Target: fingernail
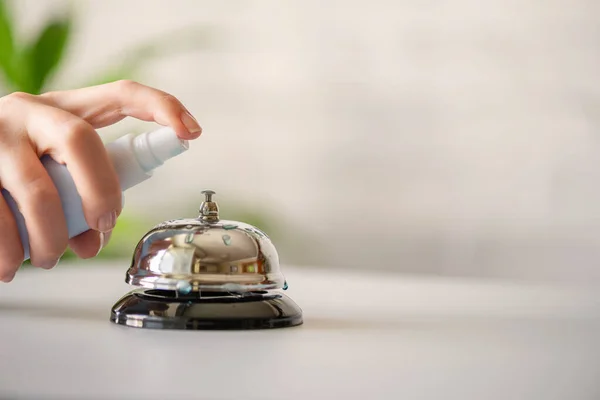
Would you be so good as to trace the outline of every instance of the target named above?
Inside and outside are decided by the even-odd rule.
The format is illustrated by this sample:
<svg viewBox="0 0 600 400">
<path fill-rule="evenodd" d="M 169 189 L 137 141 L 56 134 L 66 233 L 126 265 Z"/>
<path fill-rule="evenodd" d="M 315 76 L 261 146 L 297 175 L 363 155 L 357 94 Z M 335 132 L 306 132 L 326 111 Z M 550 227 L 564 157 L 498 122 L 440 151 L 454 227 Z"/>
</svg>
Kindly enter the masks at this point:
<svg viewBox="0 0 600 400">
<path fill-rule="evenodd" d="M 99 234 L 100 241 L 98 250 L 95 256 L 98 256 L 105 246 L 106 247 L 108 244 L 112 233 L 112 229 L 111 231 L 105 232 L 100 232 L 100 236 Z"/>
<path fill-rule="evenodd" d="M 58 259 L 53 261 L 43 263 L 39 265 L 40 268 L 45 269 L 51 269 L 57 266 L 61 258 Z"/>
<path fill-rule="evenodd" d="M 116 223 L 116 211 L 112 211 L 105 214 L 101 216 L 98 220 L 98 230 L 102 232 L 107 232 L 111 230 L 115 227 Z"/>
<path fill-rule="evenodd" d="M 8 276 L 4 276 L 1 278 L 0 279 L 1 282 L 6 283 L 10 283 L 14 278 L 16 274 L 16 273 L 11 274 L 13 275 Z"/>
<path fill-rule="evenodd" d="M 108 245 L 112 234 L 112 230 L 103 234 L 103 238 L 102 245 L 103 248 L 107 246 Z"/>
<path fill-rule="evenodd" d="M 196 120 L 190 113 L 186 111 L 182 115 L 181 120 L 191 135 L 192 134 L 198 133 L 202 132 L 202 129 Z"/>
<path fill-rule="evenodd" d="M 98 250 L 94 257 L 98 256 L 102 250 L 104 246 L 105 242 L 105 234 L 104 232 L 100 232 L 99 235 L 100 241 L 99 245 Z"/>
</svg>

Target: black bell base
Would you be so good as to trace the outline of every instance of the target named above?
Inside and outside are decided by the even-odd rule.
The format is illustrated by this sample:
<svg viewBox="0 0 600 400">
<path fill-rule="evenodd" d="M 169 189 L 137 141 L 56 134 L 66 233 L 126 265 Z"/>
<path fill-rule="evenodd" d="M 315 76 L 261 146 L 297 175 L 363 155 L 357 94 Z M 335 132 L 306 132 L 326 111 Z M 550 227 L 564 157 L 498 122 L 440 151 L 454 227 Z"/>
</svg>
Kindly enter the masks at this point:
<svg viewBox="0 0 600 400">
<path fill-rule="evenodd" d="M 224 293 L 211 293 L 203 292 L 200 297 L 197 293 L 182 295 L 176 292 L 151 289 L 137 289 L 127 294 L 114 305 L 111 311 L 111 321 L 117 324 L 131 327 L 151 329 L 200 330 L 236 330 L 269 329 L 297 326 L 303 323 L 302 310 L 293 300 L 284 294 L 278 292 Z"/>
</svg>

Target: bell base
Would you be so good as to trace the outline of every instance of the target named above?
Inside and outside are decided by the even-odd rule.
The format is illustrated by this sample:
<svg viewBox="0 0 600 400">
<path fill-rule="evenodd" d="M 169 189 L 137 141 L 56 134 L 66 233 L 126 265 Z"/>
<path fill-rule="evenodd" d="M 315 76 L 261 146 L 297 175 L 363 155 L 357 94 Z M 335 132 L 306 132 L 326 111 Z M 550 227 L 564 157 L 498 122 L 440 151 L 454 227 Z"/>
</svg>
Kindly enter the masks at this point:
<svg viewBox="0 0 600 400">
<path fill-rule="evenodd" d="M 297 326 L 303 323 L 302 309 L 285 294 L 277 292 L 223 293 L 193 293 L 182 295 L 174 291 L 167 291 L 152 289 L 136 289 L 123 297 L 112 307 L 110 320 L 114 323 L 131 327 L 152 329 L 199 330 L 239 330 L 270 329 Z"/>
</svg>

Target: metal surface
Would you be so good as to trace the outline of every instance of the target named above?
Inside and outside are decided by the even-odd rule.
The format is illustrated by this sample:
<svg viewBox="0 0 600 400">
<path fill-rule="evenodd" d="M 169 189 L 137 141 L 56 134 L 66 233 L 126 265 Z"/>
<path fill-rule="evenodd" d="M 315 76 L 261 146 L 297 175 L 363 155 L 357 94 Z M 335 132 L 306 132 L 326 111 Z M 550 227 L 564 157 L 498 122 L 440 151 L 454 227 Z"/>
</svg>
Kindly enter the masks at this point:
<svg viewBox="0 0 600 400">
<path fill-rule="evenodd" d="M 134 327 L 156 329 L 211 330 L 236 330 L 281 328 L 302 325 L 302 310 L 287 296 L 282 293 L 254 292 L 241 295 L 234 295 L 223 293 L 216 293 L 212 295 L 202 296 L 193 293 L 183 297 L 176 292 L 161 291 L 152 289 L 139 289 L 129 293 L 116 303 L 111 312 L 111 321 L 123 325 Z"/>
<path fill-rule="evenodd" d="M 202 192 L 206 197 L 200 208 L 200 214 L 197 218 L 166 221 L 156 226 L 145 235 L 136 247 L 131 265 L 126 276 L 126 282 L 133 285 L 151 289 L 178 291 L 183 294 L 194 292 L 234 292 L 238 293 L 285 288 L 285 280 L 280 270 L 278 254 L 268 235 L 251 225 L 235 221 L 220 220 L 218 204 L 212 198 L 215 193 L 209 190 Z"/>
</svg>

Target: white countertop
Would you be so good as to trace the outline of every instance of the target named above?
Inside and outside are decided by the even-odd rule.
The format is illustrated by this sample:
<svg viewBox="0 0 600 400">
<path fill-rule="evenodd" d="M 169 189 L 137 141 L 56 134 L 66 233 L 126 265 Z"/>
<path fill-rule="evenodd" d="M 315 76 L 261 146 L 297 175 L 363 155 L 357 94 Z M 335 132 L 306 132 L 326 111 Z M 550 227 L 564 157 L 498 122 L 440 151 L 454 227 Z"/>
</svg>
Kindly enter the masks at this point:
<svg viewBox="0 0 600 400">
<path fill-rule="evenodd" d="M 291 289 L 286 292 L 303 308 L 305 323 L 299 327 L 262 331 L 175 331 L 145 330 L 114 325 L 108 320 L 111 306 L 132 288 L 123 282 L 128 263 L 105 265 L 96 263 L 64 264 L 51 271 L 28 269 L 19 273 L 13 283 L 0 285 L 0 398 L 65 399 L 331 399 L 387 399 L 586 400 L 600 397 L 600 288 L 492 281 L 379 274 L 367 277 L 359 273 L 340 275 L 341 271 L 283 267 Z"/>
</svg>

